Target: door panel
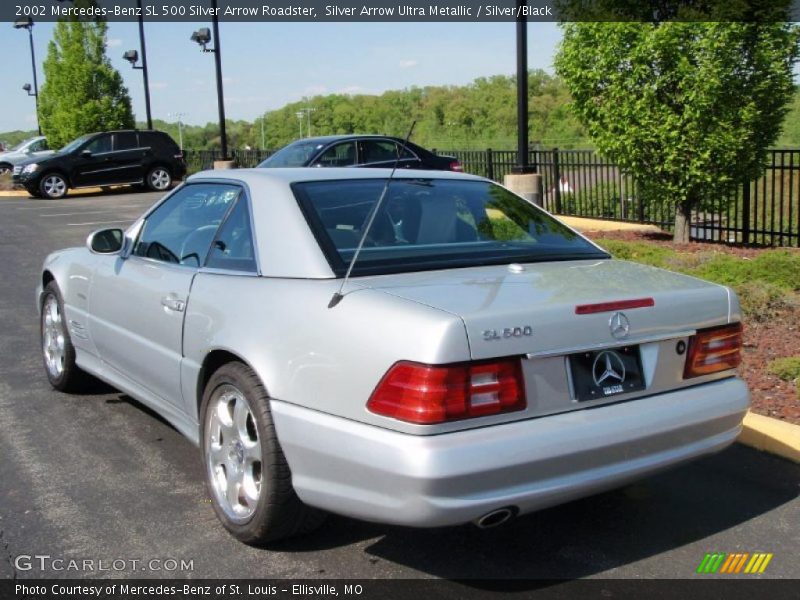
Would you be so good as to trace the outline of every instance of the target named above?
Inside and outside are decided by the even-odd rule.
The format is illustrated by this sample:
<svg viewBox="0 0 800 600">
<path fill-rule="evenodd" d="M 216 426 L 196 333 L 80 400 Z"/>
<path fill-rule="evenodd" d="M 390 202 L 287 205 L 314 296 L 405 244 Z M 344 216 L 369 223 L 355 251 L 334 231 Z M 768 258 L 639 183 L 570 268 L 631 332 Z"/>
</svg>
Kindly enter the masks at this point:
<svg viewBox="0 0 800 600">
<path fill-rule="evenodd" d="M 124 260 L 117 257 L 108 257 L 99 264 L 94 276 L 90 296 L 90 332 L 100 357 L 107 364 L 160 397 L 181 408 L 183 404 L 180 389 L 180 363 L 182 356 L 182 336 L 183 320 L 191 286 L 196 270 L 144 258 L 134 257 Z"/>
<path fill-rule="evenodd" d="M 104 134 L 93 139 L 76 157 L 73 172 L 73 185 L 78 186 L 104 185 L 113 181 L 113 171 L 115 167 L 111 134 Z M 81 156 L 82 151 L 90 151 L 92 156 Z"/>
<path fill-rule="evenodd" d="M 193 279 L 206 257 L 217 230 L 242 192 L 237 185 L 198 183 L 184 186 L 166 198 L 143 222 L 131 256 L 126 259 L 116 256 L 100 257 L 91 285 L 89 301 L 90 335 L 103 362 L 166 401 L 183 410 L 180 375 L 183 355 L 182 341 L 184 316 Z"/>
</svg>

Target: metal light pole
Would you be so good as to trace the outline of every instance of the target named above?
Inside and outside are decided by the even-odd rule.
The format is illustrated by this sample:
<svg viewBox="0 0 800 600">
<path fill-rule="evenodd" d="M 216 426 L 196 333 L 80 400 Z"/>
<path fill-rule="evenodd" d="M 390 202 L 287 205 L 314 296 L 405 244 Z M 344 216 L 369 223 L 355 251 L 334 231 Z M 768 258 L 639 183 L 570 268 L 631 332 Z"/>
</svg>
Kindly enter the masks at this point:
<svg viewBox="0 0 800 600">
<path fill-rule="evenodd" d="M 301 138 L 302 136 L 302 120 L 304 113 L 307 121 L 307 126 L 306 137 L 311 137 L 311 125 L 310 114 L 316 111 L 316 109 L 309 107 L 304 107 L 299 110 L 296 114 L 301 122 Z"/>
<path fill-rule="evenodd" d="M 265 129 L 264 116 L 262 116 L 261 121 L 261 149 L 264 150 L 266 145 L 265 144 Z"/>
<path fill-rule="evenodd" d="M 148 72 L 146 48 L 143 21 L 143 17 L 142 4 L 141 0 L 137 0 L 139 32 L 141 53 L 142 53 L 142 67 L 144 86 L 147 123 L 148 129 L 153 129 L 151 111 L 150 96 Z"/>
<path fill-rule="evenodd" d="M 16 22 L 13 25 L 15 29 L 27 29 L 29 34 L 30 51 L 31 55 L 31 60 L 33 75 L 34 91 L 32 95 L 28 90 L 28 94 L 35 96 L 35 101 L 38 135 L 42 134 L 39 115 L 38 95 L 38 83 L 35 56 L 34 45 L 32 35 L 32 31 L 34 23 L 32 19 L 29 17 L 25 19 Z"/>
<path fill-rule="evenodd" d="M 211 32 L 206 28 L 199 29 L 192 34 L 191 40 L 199 44 L 202 48 L 203 52 L 210 52 L 215 54 L 215 63 L 220 132 L 222 151 L 222 160 L 226 161 L 229 160 L 226 130 L 223 87 L 221 68 L 221 46 L 219 33 L 217 0 L 211 0 L 213 12 L 212 17 L 213 38 L 215 42 L 215 48 L 207 48 L 207 44 L 211 41 L 212 37 Z"/>
<path fill-rule="evenodd" d="M 178 118 L 179 138 L 179 146 L 182 152 L 183 148 L 183 140 L 182 129 L 183 125 L 182 121 L 182 117 L 187 115 L 185 113 L 180 112 L 176 113 L 170 113 L 167 115 L 171 118 Z"/>
<path fill-rule="evenodd" d="M 513 172 L 521 174 L 535 172 L 535 168 L 530 166 L 528 154 L 528 75 L 527 52 L 527 18 L 520 9 L 516 24 L 517 74 L 517 126 L 518 130 L 517 143 L 517 165 L 513 168 Z M 518 7 L 527 7 L 527 0 L 518 0 Z"/>
</svg>

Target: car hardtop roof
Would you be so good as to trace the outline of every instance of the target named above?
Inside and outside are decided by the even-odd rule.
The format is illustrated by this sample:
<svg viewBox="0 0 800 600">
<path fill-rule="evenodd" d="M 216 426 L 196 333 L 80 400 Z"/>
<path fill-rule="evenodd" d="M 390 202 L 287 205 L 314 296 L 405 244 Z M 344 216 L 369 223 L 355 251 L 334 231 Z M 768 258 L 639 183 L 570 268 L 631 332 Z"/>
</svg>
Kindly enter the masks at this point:
<svg viewBox="0 0 800 600">
<path fill-rule="evenodd" d="M 341 134 L 322 136 L 317 136 L 298 139 L 291 143 L 305 142 L 320 143 L 325 143 L 349 139 L 360 138 L 373 138 L 399 140 L 404 141 L 400 138 L 392 135 L 374 134 L 359 134 Z M 409 143 L 415 143 L 410 141 L 409 141 Z"/>
<path fill-rule="evenodd" d="M 152 133 L 168 135 L 166 132 L 160 130 L 150 129 L 115 129 L 117 130 L 112 130 L 92 132 L 84 135 L 89 136 L 94 136 L 102 134 L 127 133 Z"/>
<path fill-rule="evenodd" d="M 392 169 L 342 167 L 322 168 L 299 167 L 295 168 L 263 168 L 220 170 L 208 170 L 199 172 L 189 177 L 187 183 L 212 180 L 224 180 L 239 181 L 251 186 L 269 182 L 278 182 L 286 184 L 311 181 L 361 180 L 366 179 L 385 179 L 391 174 Z M 482 177 L 458 172 L 431 170 L 397 169 L 394 175 L 393 179 L 446 179 L 478 181 L 490 181 Z"/>
</svg>

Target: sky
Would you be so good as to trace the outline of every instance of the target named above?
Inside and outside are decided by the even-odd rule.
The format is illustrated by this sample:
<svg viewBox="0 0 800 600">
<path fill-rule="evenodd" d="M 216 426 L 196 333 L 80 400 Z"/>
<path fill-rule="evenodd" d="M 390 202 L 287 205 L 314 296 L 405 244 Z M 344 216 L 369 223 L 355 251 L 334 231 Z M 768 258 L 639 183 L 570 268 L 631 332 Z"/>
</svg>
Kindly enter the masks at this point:
<svg viewBox="0 0 800 600">
<path fill-rule="evenodd" d="M 515 73 L 516 41 L 514 23 L 224 23 L 220 23 L 226 116 L 230 119 L 253 119 L 267 111 L 307 96 L 330 93 L 371 94 L 413 86 L 465 84 L 480 76 Z M 188 38 L 195 29 L 208 25 L 201 23 L 145 23 L 153 118 L 175 121 L 180 112 L 185 123 L 202 124 L 218 120 L 213 54 L 205 54 Z M 24 83 L 33 83 L 27 30 L 14 30 L 10 24 L 2 23 L 8 29 L 0 34 L 0 56 L 4 57 L 0 89 L 0 131 L 36 128 L 34 100 L 21 89 Z M 130 93 L 137 120 L 145 121 L 142 73 L 121 58 L 124 51 L 139 48 L 138 23 L 108 23 L 107 52 L 114 67 L 121 72 Z M 541 68 L 552 72 L 552 61 L 562 33 L 554 22 L 528 25 L 528 68 Z M 36 23 L 33 32 L 40 87 L 44 80 L 43 65 L 54 23 Z"/>
</svg>

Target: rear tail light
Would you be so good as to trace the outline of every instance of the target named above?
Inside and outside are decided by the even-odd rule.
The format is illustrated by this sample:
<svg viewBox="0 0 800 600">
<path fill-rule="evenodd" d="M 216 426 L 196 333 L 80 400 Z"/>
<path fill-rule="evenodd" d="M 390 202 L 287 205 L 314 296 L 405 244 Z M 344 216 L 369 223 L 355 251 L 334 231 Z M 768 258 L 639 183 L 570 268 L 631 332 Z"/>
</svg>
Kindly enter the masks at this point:
<svg viewBox="0 0 800 600">
<path fill-rule="evenodd" d="M 453 160 L 449 165 L 449 170 L 459 172 L 463 172 L 463 167 L 459 161 L 457 160 Z"/>
<path fill-rule="evenodd" d="M 385 375 L 374 391 L 367 404 L 368 409 L 377 414 L 417 424 L 431 424 L 521 410 L 526 407 L 523 377 L 519 358 L 494 362 L 482 362 L 435 366 L 409 362 L 397 362 Z"/>
<path fill-rule="evenodd" d="M 684 379 L 690 378 L 736 368 L 741 363 L 742 333 L 742 323 L 733 324 L 700 331 L 690 338 L 684 372 Z"/>
</svg>

